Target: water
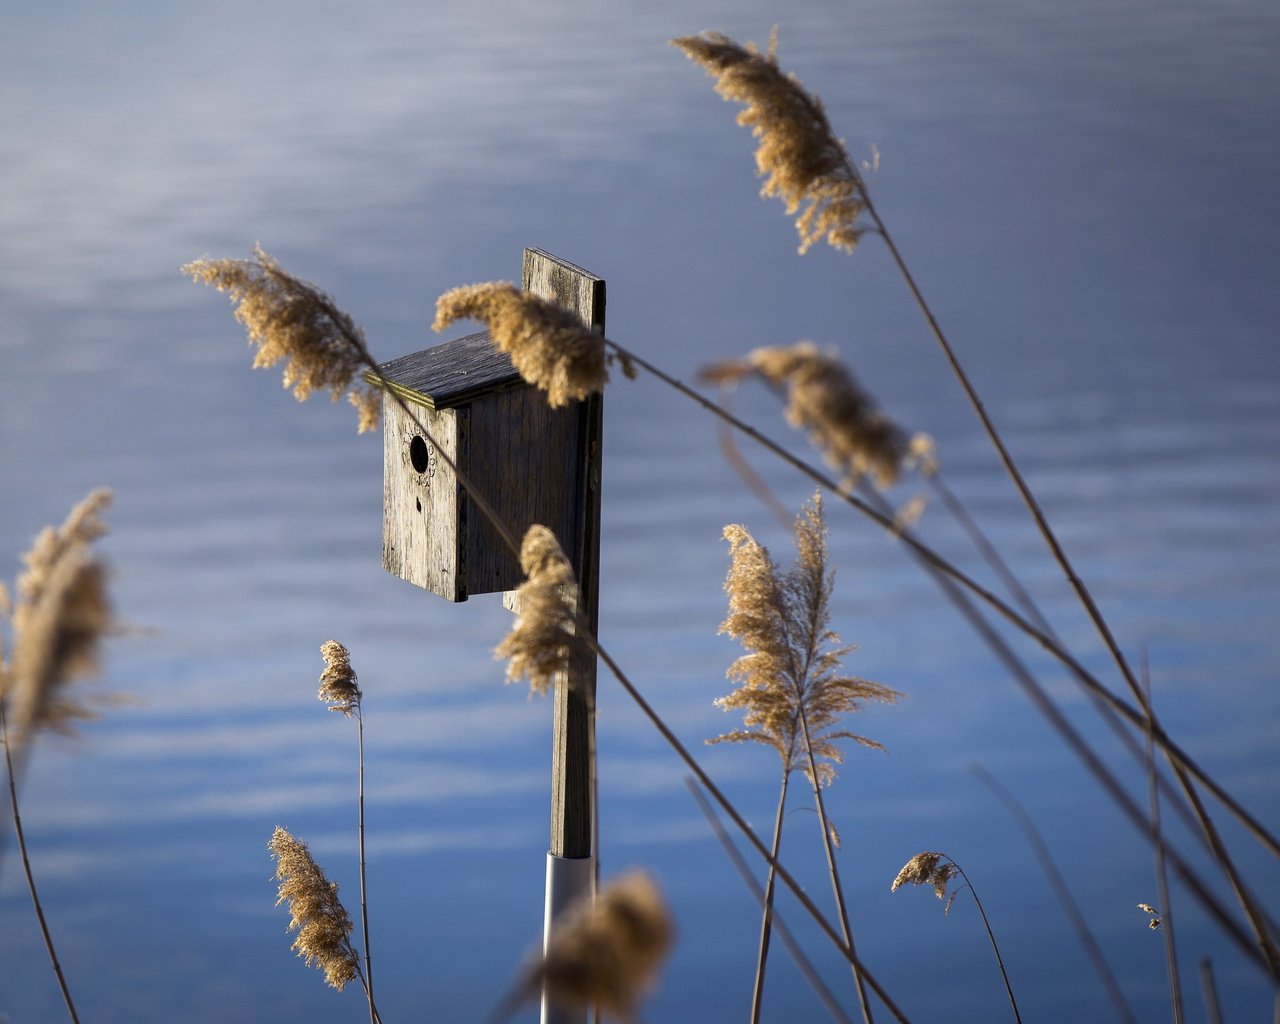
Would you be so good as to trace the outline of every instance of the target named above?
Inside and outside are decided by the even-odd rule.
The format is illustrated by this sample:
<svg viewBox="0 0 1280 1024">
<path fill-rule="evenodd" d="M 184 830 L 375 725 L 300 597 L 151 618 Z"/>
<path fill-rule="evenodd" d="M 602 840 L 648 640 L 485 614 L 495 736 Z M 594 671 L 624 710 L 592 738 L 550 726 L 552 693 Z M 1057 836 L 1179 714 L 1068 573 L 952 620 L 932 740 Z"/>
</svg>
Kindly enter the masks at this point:
<svg viewBox="0 0 1280 1024">
<path fill-rule="evenodd" d="M 132 696 L 72 741 L 43 741 L 24 785 L 24 815 L 58 950 L 86 1021 L 345 1020 L 361 1012 L 354 992 L 336 996 L 290 954 L 264 845 L 277 823 L 303 836 L 354 903 L 353 728 L 312 699 L 323 639 L 348 644 L 367 694 L 371 903 L 380 1003 L 385 1019 L 481 1020 L 540 930 L 550 708 L 502 685 L 490 652 L 508 623 L 495 597 L 450 607 L 380 571 L 380 449 L 343 406 L 294 406 L 271 373 L 255 373 L 223 299 L 192 287 L 175 269 L 196 255 L 243 255 L 255 241 L 338 298 L 386 359 L 429 345 L 433 299 L 449 286 L 517 275 L 522 246 L 549 248 L 608 279 L 610 334 L 687 379 L 706 361 L 805 337 L 837 346 L 896 419 L 935 434 L 947 474 L 1088 665 L 1112 678 L 874 240 L 852 257 L 820 250 L 801 258 L 782 210 L 755 197 L 748 136 L 666 38 L 711 27 L 759 41 L 778 22 L 784 62 L 818 92 L 855 156 L 882 155 L 872 185 L 883 213 L 1126 651 L 1145 651 L 1168 728 L 1271 827 L 1277 824 L 1280 500 L 1276 270 L 1280 16 L 1268 4 L 828 3 L 558 4 L 551 10 L 487 0 L 430 11 L 400 3 L 181 6 L 135 3 L 13 7 L 0 46 L 0 354 L 0 546 L 9 579 L 35 531 L 100 483 L 116 489 L 108 551 L 119 611 L 139 629 L 110 643 L 105 687 Z M 1133 904 L 1156 901 L 1149 852 L 898 548 L 841 509 L 831 508 L 838 630 L 859 647 L 849 667 L 908 694 L 855 723 L 890 753 L 852 752 L 829 796 L 861 954 L 914 1020 L 988 1021 L 1008 1012 L 976 915 L 964 896 L 947 919 L 927 892 L 887 892 L 900 864 L 920 849 L 944 849 L 966 867 L 987 904 L 1027 1020 L 1106 1019 L 1109 1007 L 1015 823 L 967 771 L 979 761 L 1015 792 L 1037 821 L 1143 1021 L 1166 1016 L 1162 949 Z M 785 561 L 787 539 L 723 461 L 712 424 L 679 397 L 646 380 L 616 383 L 607 394 L 602 637 L 667 720 L 692 745 L 731 726 L 711 704 L 736 649 L 721 636 L 724 522 L 745 522 Z M 599 717 L 605 874 L 642 864 L 658 875 L 677 914 L 681 941 L 646 1012 L 648 1020 L 724 1019 L 746 1014 L 757 914 L 683 789 L 680 763 L 607 679 Z M 0 1011 L 16 1024 L 61 1014 L 11 851 L 0 887 Z M 1266 1018 L 1268 988 L 1177 893 L 1187 997 L 1198 1014 L 1195 961 L 1212 954 L 1229 1021 Z M 703 761 L 761 830 L 771 822 L 775 763 L 763 750 L 712 748 Z M 772 963 L 765 1010 L 772 1019 L 815 1018 L 823 1011 L 781 953 Z M 787 856 L 817 899 L 827 892 L 808 812 L 794 813 Z M 1062 674 L 1036 659 L 1047 683 L 1142 793 Z M 1273 906 L 1280 895 L 1274 864 L 1227 824 L 1246 871 Z M 849 981 L 789 901 L 780 906 L 839 992 Z M 743 448 L 791 507 L 810 495 L 807 483 Z M 777 435 L 786 433 L 770 397 L 745 387 L 736 408 Z M 971 557 L 935 507 L 925 533 L 968 565 Z"/>
</svg>

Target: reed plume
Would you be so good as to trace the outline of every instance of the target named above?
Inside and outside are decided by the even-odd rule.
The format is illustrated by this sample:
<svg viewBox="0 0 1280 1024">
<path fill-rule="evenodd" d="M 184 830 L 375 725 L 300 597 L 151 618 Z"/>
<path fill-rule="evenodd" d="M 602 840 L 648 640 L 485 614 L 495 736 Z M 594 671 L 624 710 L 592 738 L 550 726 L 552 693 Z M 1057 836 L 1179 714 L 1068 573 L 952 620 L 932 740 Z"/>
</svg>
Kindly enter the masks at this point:
<svg viewBox="0 0 1280 1024">
<path fill-rule="evenodd" d="M 474 319 L 485 323 L 496 346 L 511 357 L 514 367 L 524 380 L 545 392 L 549 406 L 559 407 L 602 390 L 608 380 L 604 336 L 588 328 L 578 316 L 559 306 L 505 282 L 491 282 L 455 288 L 439 296 L 433 329 L 439 331 L 459 319 Z M 624 359 L 623 368 L 629 377 L 632 373 Z"/>
<path fill-rule="evenodd" d="M 359 959 L 348 938 L 354 925 L 338 897 L 338 884 L 329 881 L 320 866 L 314 861 L 306 844 L 277 825 L 268 846 L 277 863 L 275 876 L 280 882 L 276 906 L 287 902 L 291 917 L 288 930 L 297 930 L 298 934 L 291 948 L 309 965 L 324 971 L 326 983 L 340 991 L 360 974 Z"/>
<path fill-rule="evenodd" d="M 980 915 L 996 960 L 1016 1022 L 1021 1024 L 1020 1014 L 998 944 L 981 900 L 967 875 L 959 865 L 945 853 L 937 851 L 924 851 L 912 857 L 902 868 L 891 885 L 891 893 L 905 885 L 927 885 L 932 887 L 936 896 L 945 902 L 944 914 L 948 914 L 960 889 L 947 892 L 951 882 L 957 877 L 962 879 L 964 887 L 970 891 Z"/>
<path fill-rule="evenodd" d="M 334 640 L 329 640 L 322 645 L 320 651 L 326 667 L 320 679 L 318 699 L 328 704 L 329 710 L 340 712 L 349 718 L 360 709 L 362 693 L 358 685 L 358 678 L 351 666 L 349 652 L 342 644 Z"/>
<path fill-rule="evenodd" d="M 568 917 L 554 928 L 543 957 L 527 971 L 520 992 L 523 1000 L 543 991 L 557 1005 L 567 1008 L 595 1006 L 603 1013 L 631 1019 L 643 995 L 649 990 L 674 938 L 674 926 L 659 889 L 649 875 L 636 870 L 609 883 L 593 901 L 568 912 Z"/>
<path fill-rule="evenodd" d="M 885 685 L 839 674 L 841 660 L 850 650 L 829 627 L 829 608 L 834 579 L 827 567 L 827 545 L 820 493 L 795 520 L 796 565 L 784 574 L 743 526 L 730 525 L 723 532 L 731 551 L 731 566 L 724 585 L 729 597 L 729 614 L 719 630 L 736 638 L 748 652 L 731 665 L 727 674 L 741 683 L 739 689 L 715 702 L 724 710 L 743 708 L 745 728 L 715 738 L 709 742 L 756 742 L 772 747 L 783 761 L 772 847 L 774 863 L 779 855 L 790 774 L 798 768 L 809 778 L 814 794 L 832 884 L 846 943 L 853 949 L 852 934 L 833 850 L 839 835 L 826 815 L 821 788 L 835 779 L 834 765 L 844 759 L 837 741 L 847 740 L 878 749 L 881 744 L 836 726 L 840 718 L 871 700 L 893 702 L 899 694 Z M 776 868 L 771 864 L 765 888 L 764 909 L 752 1003 L 752 1021 L 759 1019 L 772 924 Z M 859 970 L 852 966 L 865 1021 L 871 1020 Z"/>
<path fill-rule="evenodd" d="M 495 657 L 509 659 L 506 676 L 508 683 L 527 676 L 533 692 L 542 696 L 553 683 L 557 674 L 565 673 L 570 681 L 576 679 L 590 652 L 582 636 L 576 632 L 575 615 L 578 602 L 578 590 L 572 567 L 551 530 L 535 523 L 526 533 L 521 548 L 521 565 L 527 579 L 516 591 L 519 613 L 513 629 L 495 650 Z"/>
<path fill-rule="evenodd" d="M 67 730 L 74 721 L 94 717 L 90 707 L 63 692 L 67 684 L 98 670 L 101 639 L 114 624 L 106 584 L 108 574 L 104 564 L 91 548 L 92 542 L 107 532 L 100 515 L 110 505 L 111 491 L 98 488 L 77 505 L 60 527 L 46 527 L 23 558 L 26 568 L 16 581 L 16 600 L 0 602 L 0 609 L 11 622 L 12 642 L 8 660 L 0 669 L 0 697 L 9 707 L 15 742 L 24 742 L 41 729 Z"/>
<path fill-rule="evenodd" d="M 378 390 L 355 382 L 359 371 L 373 366 L 361 329 L 323 291 L 283 270 L 260 246 L 255 246 L 250 259 L 198 259 L 180 268 L 194 280 L 227 293 L 236 305 L 235 316 L 247 329 L 250 342 L 257 347 L 253 368 L 266 368 L 286 359 L 283 382 L 300 402 L 316 391 L 328 391 L 334 401 L 345 392 L 359 414 L 359 432 L 376 429 L 380 421 L 381 400 Z"/>
<path fill-rule="evenodd" d="M 320 652 L 326 667 L 320 678 L 319 699 L 329 705 L 329 710 L 341 712 L 348 719 L 356 717 L 358 748 L 358 848 L 362 937 L 364 948 L 364 980 L 369 1003 L 371 1023 L 375 1022 L 377 1016 L 374 1002 L 368 915 L 365 829 L 365 769 L 363 731 L 362 695 L 356 674 L 352 668 L 348 648 L 334 640 L 330 640 L 321 645 Z"/>
<path fill-rule="evenodd" d="M 795 521 L 796 565 L 783 573 L 762 546 L 740 525 L 726 526 L 724 536 L 730 545 L 731 566 L 725 582 L 730 612 L 718 631 L 736 638 L 748 652 L 732 664 L 726 674 L 742 685 L 715 703 L 724 710 L 743 708 L 745 728 L 715 738 L 709 742 L 756 742 L 775 748 L 789 772 L 798 768 L 823 785 L 835 777 L 834 765 L 844 760 L 837 743 L 841 739 L 880 750 L 880 743 L 836 726 L 843 715 L 859 710 L 867 701 L 894 702 L 900 694 L 886 685 L 839 673 L 842 660 L 851 650 L 829 626 L 830 602 L 835 576 L 827 567 L 827 541 L 820 494 L 816 494 Z M 808 744 L 801 735 L 801 712 L 808 730 Z M 811 767 L 807 753 L 824 761 Z"/>
<path fill-rule="evenodd" d="M 765 178 L 761 196 L 782 198 L 788 215 L 795 215 L 802 204 L 807 204 L 796 221 L 802 254 L 822 239 L 838 250 L 852 251 L 866 228 L 857 221 L 866 208 L 864 189 L 841 141 L 834 136 L 820 98 L 806 91 L 795 76 L 782 72 L 777 62 L 777 31 L 772 32 L 767 52 L 762 53 L 753 42 L 743 46 L 717 31 L 670 41 L 716 80 L 715 90 L 724 100 L 746 104 L 737 117 L 738 124 L 751 128 L 758 145 L 755 156 L 758 174 Z"/>
<path fill-rule="evenodd" d="M 789 347 L 764 347 L 753 350 L 743 359 L 729 360 L 704 367 L 699 376 L 704 382 L 725 385 L 733 384 L 754 373 L 786 394 L 785 417 L 792 426 L 807 431 L 811 440 L 823 453 L 829 464 L 855 481 L 870 473 L 883 488 L 896 482 L 906 459 L 913 455 L 912 442 L 872 401 L 834 352 L 822 352 L 811 342 L 805 341 Z"/>
</svg>

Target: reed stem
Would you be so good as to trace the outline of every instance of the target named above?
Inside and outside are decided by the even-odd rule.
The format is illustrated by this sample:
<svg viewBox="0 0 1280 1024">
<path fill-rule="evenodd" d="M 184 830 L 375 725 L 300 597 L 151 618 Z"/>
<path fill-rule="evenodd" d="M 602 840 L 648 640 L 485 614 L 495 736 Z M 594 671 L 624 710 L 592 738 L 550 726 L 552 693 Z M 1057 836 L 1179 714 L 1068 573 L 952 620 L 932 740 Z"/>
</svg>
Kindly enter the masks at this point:
<svg viewBox="0 0 1280 1024">
<path fill-rule="evenodd" d="M 1148 796 L 1154 839 L 1154 865 L 1162 918 L 1163 940 L 1174 1024 L 1184 1024 L 1183 1003 L 1175 937 L 1174 916 L 1168 882 L 1158 788 L 1156 784 L 1157 769 L 1155 759 L 1154 744 L 1148 735 L 1146 752 L 1148 785 Z M 1144 695 L 1147 707 L 1154 717 L 1145 652 L 1143 658 Z"/>
<path fill-rule="evenodd" d="M 1009 810 L 1023 831 L 1063 910 L 1081 942 L 1110 997 L 1120 1020 L 1130 1024 L 1136 1024 L 1136 1020 L 1103 953 L 1053 859 L 1047 844 L 1027 812 L 1008 790 L 980 765 L 974 765 L 972 771 Z"/>
<path fill-rule="evenodd" d="M 973 897 L 980 914 L 996 959 L 1013 1013 L 1017 1024 L 1022 1024 L 1020 1015 L 1014 994 L 1009 980 L 998 944 L 983 905 L 970 880 L 962 867 L 949 856 L 942 854 L 946 859 L 956 870 L 963 879 L 966 886 Z"/>
<path fill-rule="evenodd" d="M 686 785 L 738 873 L 757 902 L 763 907 L 765 903 L 765 892 L 753 876 L 748 866 L 726 832 L 701 790 L 691 777 L 686 777 Z M 812 964 L 804 954 L 776 911 L 773 915 L 773 926 L 812 989 L 839 1024 L 852 1024 L 829 989 L 822 981 Z"/>
<path fill-rule="evenodd" d="M 11 752 L 5 702 L 0 698 L 0 740 L 3 744 L 9 785 L 9 791 L 13 823 L 28 888 L 33 904 L 43 941 L 72 1024 L 79 1024 L 79 1018 L 49 930 L 31 866 L 19 808 L 14 767 Z"/>
<path fill-rule="evenodd" d="M 364 975 L 362 979 L 368 1000 L 371 1024 L 377 1024 L 377 1016 L 373 995 L 373 984 L 369 938 L 368 911 L 366 884 L 365 811 L 365 769 L 363 731 L 363 716 L 361 704 L 357 703 L 355 708 L 357 723 L 358 745 L 358 827 L 359 871 L 362 935 L 365 965 Z"/>
<path fill-rule="evenodd" d="M 750 1019 L 752 1024 L 758 1024 L 761 1012 L 763 991 L 773 918 L 776 871 L 772 862 L 768 869 L 763 899 L 763 907 L 756 973 L 754 978 Z M 779 857 L 790 773 L 789 766 L 784 765 L 782 774 L 770 855 L 775 863 Z"/>
<path fill-rule="evenodd" d="M 850 950 L 855 950 L 846 903 L 834 853 L 830 826 L 825 810 L 817 768 L 813 754 L 804 703 L 801 699 L 797 705 L 809 768 L 809 775 L 814 794 L 818 818 L 823 838 L 823 846 L 843 937 Z M 856 962 L 851 961 L 851 969 L 857 990 L 860 1008 L 865 1024 L 872 1024 L 872 1016 L 862 977 Z"/>
</svg>

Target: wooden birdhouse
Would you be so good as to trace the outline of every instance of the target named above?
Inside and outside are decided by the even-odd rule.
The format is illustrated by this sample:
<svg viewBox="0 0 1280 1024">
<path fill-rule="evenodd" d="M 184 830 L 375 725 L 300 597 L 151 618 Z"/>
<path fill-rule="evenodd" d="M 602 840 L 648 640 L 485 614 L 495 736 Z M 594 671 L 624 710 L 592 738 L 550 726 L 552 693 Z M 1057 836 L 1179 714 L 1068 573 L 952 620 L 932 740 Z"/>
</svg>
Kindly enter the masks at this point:
<svg viewBox="0 0 1280 1024">
<path fill-rule="evenodd" d="M 594 542 L 599 511 L 599 396 L 553 410 L 542 392 L 524 382 L 485 330 L 380 365 L 391 391 L 406 402 L 412 415 L 384 393 L 384 491 L 383 566 L 387 571 L 450 600 L 463 602 L 471 595 L 514 590 L 524 579 L 518 560 L 477 507 L 446 462 L 451 461 L 471 481 L 518 540 L 536 522 L 553 530 L 581 579 L 588 532 Z M 598 303 L 562 304 L 578 311 L 588 323 L 603 319 L 603 281 L 538 250 L 525 250 L 525 288 L 559 300 L 567 285 L 576 295 L 585 278 Z"/>
</svg>

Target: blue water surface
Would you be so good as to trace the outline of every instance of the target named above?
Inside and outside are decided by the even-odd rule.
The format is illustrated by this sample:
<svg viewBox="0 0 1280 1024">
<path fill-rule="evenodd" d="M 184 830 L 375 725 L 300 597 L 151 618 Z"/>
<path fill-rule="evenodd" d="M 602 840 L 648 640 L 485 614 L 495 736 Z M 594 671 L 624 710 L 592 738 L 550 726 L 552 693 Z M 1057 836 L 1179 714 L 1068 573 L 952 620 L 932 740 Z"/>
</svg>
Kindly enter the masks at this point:
<svg viewBox="0 0 1280 1024">
<path fill-rule="evenodd" d="M 332 993 L 292 955 L 265 845 L 277 823 L 303 837 L 355 906 L 355 732 L 313 699 L 324 639 L 347 644 L 366 693 L 370 918 L 379 1004 L 385 1022 L 483 1020 L 541 933 L 551 706 L 509 686 L 491 653 L 510 623 L 496 596 L 451 606 L 381 571 L 381 448 L 344 405 L 295 405 L 273 372 L 258 373 L 225 301 L 177 272 L 193 257 L 245 255 L 255 242 L 336 297 L 385 360 L 431 345 L 434 298 L 455 285 L 517 276 L 523 246 L 546 248 L 608 279 L 608 334 L 688 381 L 705 362 L 806 338 L 838 350 L 895 420 L 935 436 L 945 474 L 1085 664 L 1118 688 L 1117 673 L 1043 548 L 876 237 L 851 256 L 821 248 L 802 257 L 780 204 L 758 198 L 750 136 L 668 38 L 709 28 L 763 42 L 776 23 L 783 62 L 823 97 L 833 126 L 868 172 L 879 208 L 1126 654 L 1148 660 L 1157 709 L 1184 747 L 1272 829 L 1280 827 L 1280 462 L 1280 240 L 1280 8 L 1270 1 L 932 0 L 470 3 L 66 3 L 6 5 L 0 57 L 0 578 L 12 579 L 33 536 L 96 485 L 115 489 L 106 551 L 125 632 L 108 643 L 104 689 L 129 697 L 71 739 L 42 738 L 22 783 L 23 816 L 51 928 L 83 1021 L 361 1020 L 361 996 Z M 860 955 L 913 1022 L 1006 1020 L 1010 1009 L 968 894 L 947 915 L 927 891 L 888 892 L 899 867 L 918 850 L 943 850 L 963 865 L 985 902 L 1026 1021 L 1110 1020 L 1115 1014 L 1015 820 L 969 771 L 980 762 L 1026 804 L 1141 1021 L 1168 1019 L 1164 950 L 1136 903 L 1158 903 L 1150 849 L 903 550 L 845 507 L 828 504 L 837 585 L 832 625 L 857 648 L 847 667 L 906 694 L 850 724 L 888 751 L 852 750 L 828 796 Z M 761 833 L 771 828 L 779 766 L 767 749 L 701 745 L 738 723 L 712 705 L 739 650 L 723 635 L 724 524 L 744 523 L 786 563 L 790 540 L 725 460 L 713 421 L 653 378 L 618 378 L 606 393 L 601 638 Z M 642 865 L 658 878 L 677 918 L 679 942 L 643 1015 L 650 1021 L 740 1020 L 748 1010 L 759 913 L 684 788 L 682 764 L 607 675 L 599 688 L 600 822 L 604 876 Z M 63 1013 L 9 836 L 0 879 L 0 1014 L 12 1024 L 58 1020 Z M 1196 965 L 1210 956 L 1228 1022 L 1270 1020 L 1272 989 L 1176 884 L 1173 897 L 1189 1019 L 1203 1019 Z M 1146 783 L 1063 671 L 1023 641 L 1015 646 L 1144 805 Z M 797 791 L 783 855 L 824 909 L 830 898 L 811 802 Z M 777 946 L 764 999 L 767 1020 L 822 1020 L 822 1006 Z M 1280 903 L 1276 863 L 1215 806 L 1228 842 L 1263 900 Z M 852 980 L 791 898 L 778 906 L 851 1014 Z M 992 578 L 935 501 L 920 531 L 985 581 Z M 769 393 L 744 384 L 734 409 L 804 453 Z M 812 485 L 743 442 L 741 450 L 787 506 L 798 510 Z M 911 479 L 889 495 L 900 504 L 925 488 Z"/>
</svg>

